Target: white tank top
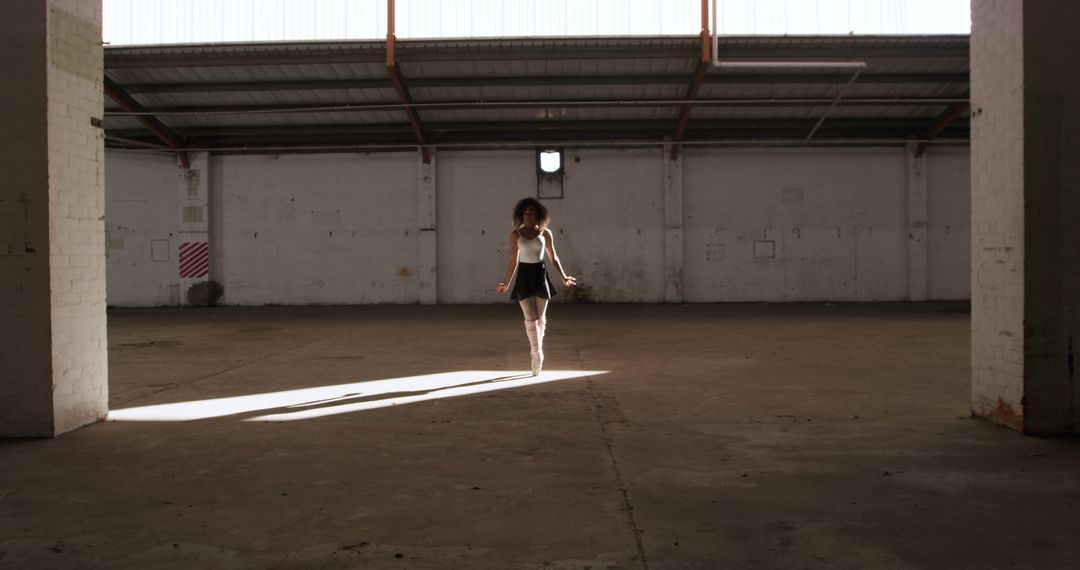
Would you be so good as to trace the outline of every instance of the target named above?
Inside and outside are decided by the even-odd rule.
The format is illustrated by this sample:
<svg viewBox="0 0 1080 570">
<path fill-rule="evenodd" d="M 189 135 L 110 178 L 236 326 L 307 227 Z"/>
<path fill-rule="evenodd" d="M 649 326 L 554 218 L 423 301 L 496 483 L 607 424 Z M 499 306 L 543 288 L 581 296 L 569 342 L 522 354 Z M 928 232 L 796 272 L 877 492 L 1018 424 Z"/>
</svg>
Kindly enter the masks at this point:
<svg viewBox="0 0 1080 570">
<path fill-rule="evenodd" d="M 518 243 L 518 248 L 519 262 L 530 263 L 539 263 L 544 259 L 545 243 L 543 233 L 532 239 L 524 238 L 519 232 Z"/>
</svg>

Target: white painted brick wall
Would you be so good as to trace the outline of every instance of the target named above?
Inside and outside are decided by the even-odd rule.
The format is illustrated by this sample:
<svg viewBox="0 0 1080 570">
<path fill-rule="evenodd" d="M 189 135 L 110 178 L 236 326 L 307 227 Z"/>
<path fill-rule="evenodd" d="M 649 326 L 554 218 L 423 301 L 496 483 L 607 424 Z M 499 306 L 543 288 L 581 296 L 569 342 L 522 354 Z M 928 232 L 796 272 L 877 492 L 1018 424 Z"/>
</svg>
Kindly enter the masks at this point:
<svg viewBox="0 0 1080 570">
<path fill-rule="evenodd" d="M 53 404 L 55 433 L 62 433 L 101 419 L 107 411 L 107 374 L 105 306 L 106 284 L 104 213 L 104 163 L 103 132 L 90 124 L 91 117 L 102 118 L 102 86 L 101 3 L 97 1 L 73 0 L 50 0 L 48 4 L 48 109 L 49 219 Z"/>
<path fill-rule="evenodd" d="M 907 296 L 906 161 L 904 149 L 690 150 L 683 152 L 685 288 L 688 301 L 902 300 Z M 413 154 L 360 155 L 225 156 L 212 159 L 211 199 L 213 274 L 225 287 L 224 303 L 414 303 L 420 296 L 413 272 L 418 263 L 417 162 Z M 663 301 L 665 292 L 663 153 L 653 150 L 567 150 L 563 200 L 549 200 L 559 251 L 571 273 L 581 276 L 581 294 L 595 301 Z M 439 152 L 436 162 L 437 289 L 439 303 L 482 303 L 506 301 L 492 289 L 505 272 L 511 207 L 519 198 L 536 193 L 535 158 L 531 150 Z M 968 297 L 968 169 L 966 149 L 931 149 L 928 153 L 930 299 L 963 299 Z M 110 199 L 138 192 L 135 180 L 167 178 L 176 168 L 162 158 L 160 174 L 149 173 L 158 163 L 110 156 L 110 179 L 133 181 L 110 190 Z M 164 204 L 115 209 L 109 225 L 137 227 L 145 242 L 151 229 L 137 225 L 136 214 L 150 221 L 154 206 L 173 216 L 175 204 L 166 197 Z M 161 292 L 151 276 L 110 287 L 114 293 L 144 286 L 151 297 Z M 777 257 L 766 260 L 753 258 L 753 242 L 762 239 L 775 240 Z M 368 232 L 363 240 L 354 241 L 352 230 Z M 125 248 L 137 248 L 134 235 L 124 241 Z M 119 296 L 109 302 L 128 304 Z"/>
<path fill-rule="evenodd" d="M 580 294 L 599 302 L 661 302 L 664 297 L 664 225 L 663 167 L 661 151 L 568 150 L 565 155 L 564 199 L 543 200 L 551 215 L 556 247 L 568 273 L 580 277 Z M 508 296 L 495 293 L 494 287 L 504 276 L 507 267 L 512 208 L 518 199 L 536 195 L 536 158 L 531 150 L 487 152 L 480 151 L 440 152 L 439 173 L 439 302 L 444 303 L 483 303 L 507 301 Z M 568 293 L 556 284 L 558 295 L 565 297 Z M 557 282 L 557 274 L 552 267 L 552 279 Z"/>
<path fill-rule="evenodd" d="M 855 301 L 898 300 L 907 298 L 906 157 L 904 149 L 779 149 L 771 150 L 686 150 L 685 231 L 686 238 L 685 289 L 687 301 Z M 773 259 L 754 256 L 754 241 L 772 241 L 776 250 Z"/>
<path fill-rule="evenodd" d="M 1021 411 L 1023 359 L 1024 292 L 1024 188 L 1023 3 L 1015 0 L 976 0 L 972 4 L 971 73 L 973 118 L 972 123 L 971 187 L 973 206 L 971 228 L 972 254 L 972 395 L 974 412 L 1004 421 Z"/>
<path fill-rule="evenodd" d="M 177 159 L 172 155 L 108 151 L 106 155 L 106 226 L 108 250 L 108 303 L 112 305 L 135 306 L 171 306 L 180 304 L 176 252 L 180 218 L 177 191 Z"/>
<path fill-rule="evenodd" d="M 512 229 L 511 210 L 515 202 L 523 197 L 536 195 L 536 160 L 532 151 L 513 151 L 502 150 L 486 152 L 440 152 L 437 165 L 438 285 L 438 299 L 440 303 L 487 303 L 504 301 L 508 297 L 495 293 L 494 288 L 503 278 L 507 269 L 509 238 Z M 565 220 L 557 217 L 552 221 L 556 228 L 565 226 Z M 560 246 L 564 240 L 558 240 L 555 246 Z"/>
<path fill-rule="evenodd" d="M 971 219 L 970 188 L 970 152 L 967 148 L 933 147 L 925 153 L 929 199 L 928 204 L 927 237 L 928 299 L 970 299 L 971 287 L 971 253 L 970 230 Z"/>
<path fill-rule="evenodd" d="M 415 156 L 412 152 L 368 155 L 346 154 L 214 157 L 211 161 L 211 247 L 214 258 L 211 277 L 224 287 L 223 304 L 414 303 L 418 301 L 417 268 L 418 201 Z"/>
<path fill-rule="evenodd" d="M 663 153 L 661 149 L 619 151 L 598 149 L 567 152 L 564 200 L 547 201 L 552 215 L 560 256 L 565 260 L 567 271 L 580 279 L 586 298 L 599 302 L 662 302 L 665 298 L 665 206 Z M 503 205 L 503 220 L 508 220 L 510 203 Z"/>
</svg>

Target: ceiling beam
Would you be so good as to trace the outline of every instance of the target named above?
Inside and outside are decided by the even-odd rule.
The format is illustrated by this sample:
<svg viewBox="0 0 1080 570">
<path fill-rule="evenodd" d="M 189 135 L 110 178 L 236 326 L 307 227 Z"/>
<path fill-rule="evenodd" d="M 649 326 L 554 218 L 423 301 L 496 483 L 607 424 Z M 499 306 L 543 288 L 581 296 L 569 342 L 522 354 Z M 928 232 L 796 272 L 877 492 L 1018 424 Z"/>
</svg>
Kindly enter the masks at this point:
<svg viewBox="0 0 1080 570">
<path fill-rule="evenodd" d="M 183 149 L 183 144 L 175 134 L 155 117 L 147 112 L 140 104 L 127 94 L 107 76 L 103 76 L 103 85 L 105 94 L 127 112 L 136 114 L 135 118 L 155 135 L 159 139 L 176 152 L 178 158 L 185 169 L 190 167 L 190 161 L 188 155 Z"/>
<path fill-rule="evenodd" d="M 413 100 L 395 59 L 395 0 L 387 0 L 388 10 L 388 27 L 386 45 L 386 67 L 405 112 L 415 134 L 421 153 L 423 163 L 428 164 L 431 160 L 430 150 L 428 146 L 427 139 L 418 113 L 413 106 Z"/>
<path fill-rule="evenodd" d="M 952 104 L 923 132 L 920 137 L 923 142 L 920 142 L 915 153 L 916 158 L 922 157 L 926 150 L 928 142 L 934 139 L 970 109 L 970 102 L 966 101 Z M 966 97 L 970 93 L 965 93 Z"/>
<path fill-rule="evenodd" d="M 178 130 L 190 144 L 196 144 L 208 138 L 231 136 L 251 136 L 255 137 L 268 136 L 352 136 L 365 137 L 383 135 L 393 135 L 405 138 L 414 137 L 414 133 L 408 123 L 378 124 L 361 124 L 335 123 L 333 124 L 298 125 L 232 126 L 197 127 L 182 128 Z M 107 134 L 130 138 L 138 138 L 147 134 L 141 129 L 107 129 Z"/>
<path fill-rule="evenodd" d="M 686 102 L 681 111 L 674 134 L 672 138 L 674 142 L 671 147 L 671 160 L 676 160 L 678 156 L 678 143 L 681 139 L 686 128 L 689 120 L 694 101 L 703 83 L 710 64 L 708 61 L 703 60 L 698 62 L 694 77 L 688 88 Z M 703 42 L 708 40 L 703 38 Z"/>
<path fill-rule="evenodd" d="M 496 61 L 583 59 L 590 60 L 617 59 L 635 61 L 650 59 L 698 59 L 701 51 L 699 38 L 695 36 L 654 41 L 644 38 L 601 38 L 589 43 L 571 40 L 561 47 L 556 40 L 435 41 L 411 40 L 399 46 L 409 61 Z M 382 46 L 373 42 L 325 45 L 312 44 L 266 45 L 250 48 L 194 46 L 183 54 L 168 48 L 107 48 L 104 55 L 106 69 L 161 67 L 271 66 L 276 65 L 346 63 L 380 63 L 383 58 Z M 863 38 L 840 38 L 829 44 L 812 37 L 801 44 L 799 38 L 788 38 L 786 44 L 777 44 L 775 38 L 764 38 L 761 42 L 737 38 L 728 43 L 722 41 L 720 47 L 727 60 L 826 59 L 850 60 L 855 57 L 863 60 L 884 59 L 956 58 L 966 62 L 969 57 L 969 40 L 953 38 L 931 44 L 924 40 L 910 40 L 917 45 L 905 45 L 904 38 L 884 43 Z"/>
<path fill-rule="evenodd" d="M 709 5 L 708 0 L 701 0 L 701 29 L 700 33 L 701 51 L 700 59 L 697 63 L 693 79 L 687 90 L 685 104 L 682 108 L 677 123 L 670 152 L 670 157 L 673 162 L 678 156 L 679 142 L 682 138 L 691 114 L 693 104 L 704 81 L 712 60 L 711 51 L 711 38 L 708 25 Z"/>
<path fill-rule="evenodd" d="M 125 84 L 123 89 L 130 94 L 143 93 L 174 93 L 219 92 L 317 90 L 380 89 L 390 89 L 394 87 L 392 81 L 382 78 L 374 79 L 297 80 L 210 82 L 155 83 Z"/>
<path fill-rule="evenodd" d="M 413 106 L 413 102 L 407 86 L 398 66 L 394 65 L 388 65 L 387 67 L 399 96 L 405 113 L 414 132 L 422 154 L 423 162 L 430 163 L 430 153 L 427 147 L 427 141 L 423 126 L 420 120 L 418 112 Z"/>
<path fill-rule="evenodd" d="M 706 84 L 787 84 L 844 83 L 850 79 L 850 74 L 822 73 L 737 73 L 725 72 L 708 76 L 705 80 Z M 970 73 L 864 73 L 859 76 L 859 83 L 888 84 L 970 84 Z"/>
<path fill-rule="evenodd" d="M 427 133 L 434 137 L 452 133 L 475 132 L 481 133 L 514 131 L 527 132 L 552 130 L 592 132 L 602 130 L 608 132 L 631 130 L 648 130 L 657 134 L 658 139 L 671 135 L 671 120 L 652 120 L 639 121 L 607 120 L 574 121 L 568 120 L 457 122 L 429 123 L 425 125 Z M 338 122 L 331 124 L 257 126 L 228 126 L 177 128 L 176 132 L 193 144 L 200 139 L 224 136 L 249 136 L 256 137 L 277 135 L 288 136 L 296 135 L 311 136 L 333 135 L 367 137 L 383 134 L 405 138 L 415 134 L 408 123 L 372 124 Z M 780 119 L 697 119 L 687 125 L 683 138 L 713 138 L 720 132 L 732 129 L 765 133 L 781 131 L 801 131 L 802 135 L 817 122 L 814 118 L 784 118 Z M 822 127 L 825 134 L 833 130 L 856 131 L 904 131 L 903 136 L 926 129 L 926 118 L 867 119 L 863 118 L 834 118 Z M 108 129 L 107 134 L 127 138 L 146 137 L 146 131 L 141 129 Z M 946 130 L 956 136 L 967 127 L 955 120 Z"/>
<path fill-rule="evenodd" d="M 688 88 L 686 103 L 682 108 L 672 140 L 676 143 L 671 146 L 671 160 L 676 160 L 678 155 L 678 142 L 681 140 L 688 123 L 693 105 L 704 79 L 710 64 L 705 61 L 699 61 L 694 77 Z"/>
<path fill-rule="evenodd" d="M 584 59 L 591 60 L 618 59 L 632 61 L 647 59 L 700 59 L 701 46 L 695 42 L 684 47 L 656 47 L 645 44 L 633 45 L 602 46 L 561 49 L 545 49 L 543 45 L 528 50 L 502 51 L 458 50 L 451 48 L 430 50 L 413 47 L 409 51 L 409 61 L 495 61 Z M 804 59 L 810 61 L 829 59 L 848 61 L 856 57 L 865 60 L 894 58 L 909 59 L 954 57 L 967 62 L 969 57 L 969 47 L 965 40 L 962 45 L 948 46 L 886 46 L 872 45 L 750 46 L 744 45 L 720 46 L 726 60 L 751 60 Z"/>
<path fill-rule="evenodd" d="M 144 108 L 144 113 L 159 117 L 174 115 L 205 117 L 253 114 L 363 113 L 430 110 L 465 110 L 555 108 L 647 108 L 684 107 L 684 115 L 690 106 L 717 107 L 797 108 L 830 105 L 834 98 L 811 97 L 783 98 L 754 97 L 748 98 L 676 99 L 629 99 L 505 100 L 459 101 L 417 103 L 385 102 L 359 103 L 337 102 L 290 104 L 166 107 Z M 919 107 L 952 105 L 966 103 L 966 98 L 954 97 L 883 97 L 842 99 L 837 106 L 868 107 Z M 104 113 L 108 117 L 134 116 L 127 111 L 108 110 Z"/>
<path fill-rule="evenodd" d="M 805 141 L 809 142 L 820 128 L 832 110 L 837 107 L 846 91 L 857 79 L 865 67 L 865 62 L 862 68 L 858 68 L 852 75 L 850 79 L 839 89 L 834 99 L 829 106 L 824 112 L 815 125 L 806 136 Z"/>
<path fill-rule="evenodd" d="M 269 51 L 264 52 L 216 54 L 195 52 L 188 54 L 116 54 L 111 56 L 106 51 L 105 64 L 106 69 L 134 68 L 252 66 L 303 65 L 343 63 L 380 63 L 383 59 L 382 52 L 364 52 L 303 50 L 286 53 Z M 516 60 L 615 59 L 635 60 L 646 59 L 666 59 L 696 56 L 696 49 L 674 48 L 657 49 L 612 47 L 606 48 L 522 51 L 462 51 L 433 49 L 429 51 L 418 49 L 409 49 L 409 61 L 512 61 Z"/>
<path fill-rule="evenodd" d="M 664 74 L 660 75 L 602 75 L 466 77 L 410 77 L 409 84 L 412 88 L 465 87 L 569 86 L 615 85 L 685 85 L 686 74 Z M 176 93 L 270 91 L 309 91 L 366 89 L 394 89 L 393 81 L 385 78 L 370 79 L 296 80 L 209 82 L 136 83 L 123 85 L 123 90 L 129 94 L 148 93 Z M 800 73 L 779 74 L 726 73 L 705 76 L 704 84 L 805 84 L 846 82 L 851 76 L 847 74 Z M 865 73 L 860 76 L 860 84 L 884 83 L 969 84 L 970 76 L 966 73 Z"/>
</svg>

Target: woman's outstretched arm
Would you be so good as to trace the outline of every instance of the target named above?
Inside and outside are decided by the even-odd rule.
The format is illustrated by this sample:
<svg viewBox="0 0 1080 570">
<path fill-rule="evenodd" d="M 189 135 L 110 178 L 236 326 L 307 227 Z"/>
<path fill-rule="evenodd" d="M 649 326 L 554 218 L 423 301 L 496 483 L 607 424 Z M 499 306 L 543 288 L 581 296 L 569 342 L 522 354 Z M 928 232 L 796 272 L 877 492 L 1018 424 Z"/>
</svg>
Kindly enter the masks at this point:
<svg viewBox="0 0 1080 570">
<path fill-rule="evenodd" d="M 504 293 L 509 289 L 509 284 L 512 280 L 517 267 L 518 255 L 518 233 L 515 229 L 510 236 L 510 249 L 509 262 L 506 274 L 505 280 L 497 285 L 496 290 L 499 294 Z"/>
<path fill-rule="evenodd" d="M 544 235 L 549 257 L 559 274 L 564 286 L 569 287 L 576 285 L 576 279 L 572 276 L 567 275 L 559 258 L 556 253 L 553 241 L 553 233 L 549 230 L 545 228 Z"/>
</svg>

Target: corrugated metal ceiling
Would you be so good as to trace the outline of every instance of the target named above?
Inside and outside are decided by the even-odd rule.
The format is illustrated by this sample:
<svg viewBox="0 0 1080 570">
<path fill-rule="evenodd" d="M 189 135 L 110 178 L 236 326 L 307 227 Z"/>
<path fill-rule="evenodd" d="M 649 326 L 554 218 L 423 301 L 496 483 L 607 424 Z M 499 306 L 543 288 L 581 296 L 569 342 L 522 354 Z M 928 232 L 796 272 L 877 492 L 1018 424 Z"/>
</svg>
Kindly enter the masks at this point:
<svg viewBox="0 0 1080 570">
<path fill-rule="evenodd" d="M 395 57 L 424 136 L 430 144 L 533 142 L 671 141 L 676 135 L 700 61 L 701 46 L 698 37 L 404 40 L 396 43 Z M 105 78 L 186 147 L 220 150 L 345 145 L 366 148 L 416 144 L 417 135 L 389 72 L 384 42 L 129 47 L 105 49 Z M 748 61 L 866 61 L 867 67 L 834 107 L 831 103 L 850 78 L 849 72 L 813 70 L 720 70 L 710 66 L 690 110 L 682 141 L 702 143 L 738 140 L 782 141 L 803 138 L 828 109 L 828 117 L 815 136 L 815 140 L 850 139 L 903 141 L 922 138 L 951 114 L 960 116 L 936 135 L 949 140 L 967 141 L 967 114 L 955 112 L 969 97 L 967 36 L 867 37 L 767 37 L 723 38 L 719 51 L 720 59 Z M 161 143 L 149 128 L 108 99 L 105 126 L 110 146 Z"/>
</svg>

